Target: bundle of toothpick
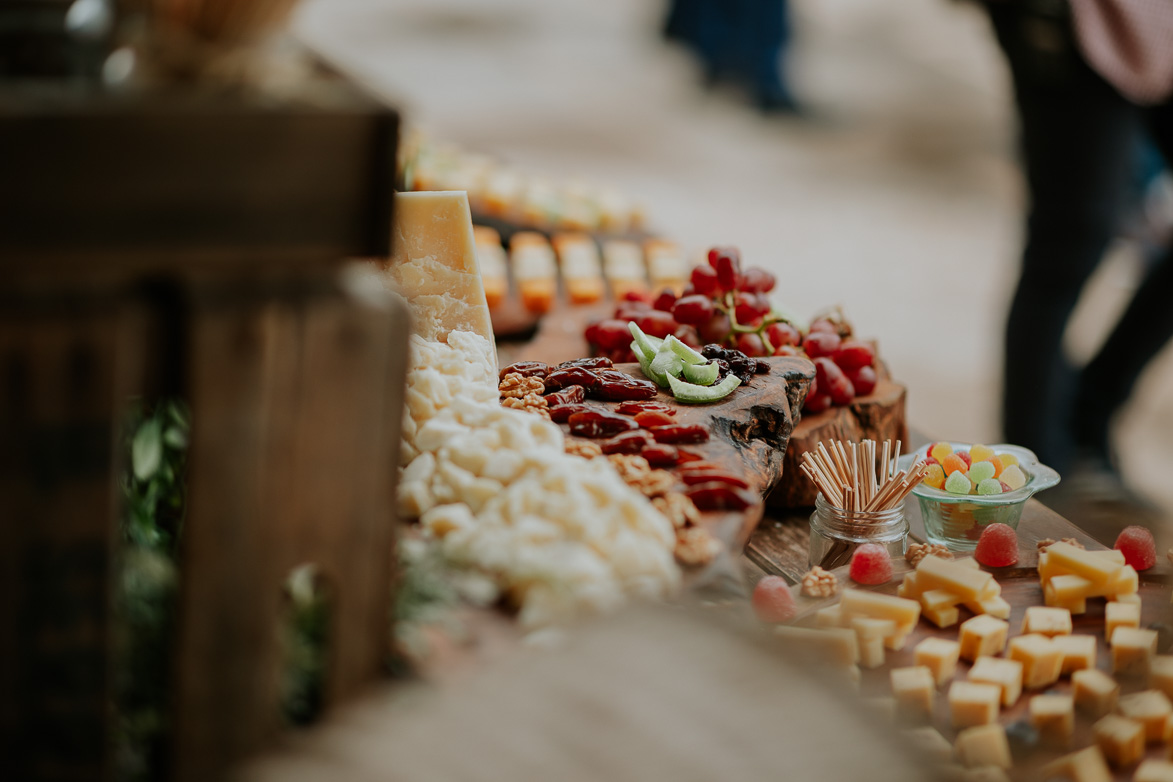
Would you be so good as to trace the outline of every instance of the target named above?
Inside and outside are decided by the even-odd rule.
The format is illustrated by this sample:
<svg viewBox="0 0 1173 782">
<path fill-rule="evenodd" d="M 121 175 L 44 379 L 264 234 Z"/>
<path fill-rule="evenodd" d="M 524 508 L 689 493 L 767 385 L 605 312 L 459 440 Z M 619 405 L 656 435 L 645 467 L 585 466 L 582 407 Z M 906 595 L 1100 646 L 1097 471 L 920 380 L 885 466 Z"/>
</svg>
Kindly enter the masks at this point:
<svg viewBox="0 0 1173 782">
<path fill-rule="evenodd" d="M 836 507 L 851 512 L 882 512 L 897 507 L 924 477 L 929 466 L 922 460 L 915 463 L 906 471 L 897 471 L 897 462 L 900 456 L 901 441 L 897 440 L 893 449 L 891 441 L 885 440 L 877 456 L 877 441 L 865 440 L 861 443 L 836 441 L 818 444 L 816 450 L 803 453 L 800 469 L 816 484 L 826 500 Z"/>
</svg>

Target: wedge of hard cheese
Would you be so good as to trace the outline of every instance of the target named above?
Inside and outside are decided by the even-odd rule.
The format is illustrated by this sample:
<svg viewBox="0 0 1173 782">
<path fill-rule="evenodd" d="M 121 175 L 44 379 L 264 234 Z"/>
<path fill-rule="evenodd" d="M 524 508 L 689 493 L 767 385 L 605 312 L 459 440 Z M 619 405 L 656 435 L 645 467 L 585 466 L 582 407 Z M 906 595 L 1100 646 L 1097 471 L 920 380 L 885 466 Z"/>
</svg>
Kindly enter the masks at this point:
<svg viewBox="0 0 1173 782">
<path fill-rule="evenodd" d="M 453 331 L 474 332 L 493 342 L 493 331 L 477 257 L 470 211 L 466 193 L 462 191 L 399 192 L 395 197 L 393 228 L 393 254 L 386 267 L 390 286 L 406 298 L 410 308 L 413 332 L 428 340 L 446 342 L 448 334 Z"/>
</svg>

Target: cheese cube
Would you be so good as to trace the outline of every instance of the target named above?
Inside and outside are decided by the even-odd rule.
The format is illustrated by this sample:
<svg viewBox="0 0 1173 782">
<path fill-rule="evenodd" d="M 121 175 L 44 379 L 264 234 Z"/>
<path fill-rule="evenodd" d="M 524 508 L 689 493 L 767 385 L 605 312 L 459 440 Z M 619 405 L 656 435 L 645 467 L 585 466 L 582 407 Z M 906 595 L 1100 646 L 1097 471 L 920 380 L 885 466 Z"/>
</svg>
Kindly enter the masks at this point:
<svg viewBox="0 0 1173 782">
<path fill-rule="evenodd" d="M 1067 675 L 1079 670 L 1095 667 L 1097 654 L 1097 637 L 1090 635 L 1062 635 L 1052 638 L 1052 643 L 1059 648 L 1063 656 L 1061 675 Z"/>
<path fill-rule="evenodd" d="M 969 768 L 991 766 L 1007 770 L 1011 768 L 1012 762 L 1009 745 L 1004 728 L 999 723 L 991 723 L 967 728 L 959 732 L 954 745 L 956 753 L 962 764 Z"/>
<path fill-rule="evenodd" d="M 1093 717 L 1099 717 L 1115 710 L 1121 686 L 1112 677 L 1094 668 L 1076 671 L 1072 676 L 1073 694 L 1077 708 Z"/>
<path fill-rule="evenodd" d="M 898 632 L 903 633 L 909 632 L 916 624 L 920 615 L 920 604 L 914 600 L 873 592 L 849 588 L 843 591 L 840 603 L 844 617 L 864 616 L 883 619 L 891 619 L 896 623 Z"/>
<path fill-rule="evenodd" d="M 1141 723 L 1118 715 L 1110 714 L 1102 718 L 1093 725 L 1093 732 L 1097 743 L 1110 765 L 1118 767 L 1128 766 L 1137 762 L 1145 753 L 1145 729 Z"/>
<path fill-rule="evenodd" d="M 1103 557 L 1063 542 L 1057 542 L 1047 549 L 1047 566 L 1059 567 L 1065 572 L 1081 576 L 1098 586 L 1107 585 L 1116 575 L 1122 565 L 1107 557 Z"/>
<path fill-rule="evenodd" d="M 860 657 L 859 664 L 861 668 L 868 669 L 873 669 L 882 666 L 885 660 L 884 641 L 883 637 L 878 636 L 859 639 L 859 653 Z"/>
<path fill-rule="evenodd" d="M 873 716 L 885 724 L 894 724 L 897 718 L 897 702 L 894 697 L 884 696 L 880 697 L 864 698 L 864 705 L 872 712 Z"/>
<path fill-rule="evenodd" d="M 941 628 L 949 627 L 955 624 L 959 621 L 960 615 L 959 609 L 954 605 L 935 609 L 924 609 L 922 613 L 926 619 Z"/>
<path fill-rule="evenodd" d="M 874 639 L 881 642 L 881 650 L 883 639 L 896 634 L 896 623 L 890 619 L 879 619 L 863 616 L 858 616 L 851 619 L 850 625 L 861 641 Z"/>
<path fill-rule="evenodd" d="M 1117 595 L 1125 595 L 1137 593 L 1139 588 L 1139 579 L 1137 571 L 1131 565 L 1125 565 L 1118 572 L 1112 584 L 1112 591 Z"/>
<path fill-rule="evenodd" d="M 816 611 L 816 627 L 820 628 L 841 627 L 843 622 L 841 606 L 838 604 L 825 607 Z"/>
<path fill-rule="evenodd" d="M 964 606 L 976 614 L 987 614 L 1002 619 L 1008 619 L 1011 611 L 1011 607 L 1009 603 L 999 595 L 989 596 L 975 601 L 965 601 Z"/>
<path fill-rule="evenodd" d="M 1008 629 L 1008 622 L 988 615 L 978 615 L 961 624 L 959 635 L 961 658 L 972 661 L 983 655 L 997 655 L 1005 649 Z"/>
<path fill-rule="evenodd" d="M 1072 574 L 1063 574 L 1052 577 L 1044 590 L 1048 605 L 1058 602 L 1066 603 L 1086 598 L 1091 597 L 1096 590 L 1092 582 L 1080 576 Z"/>
<path fill-rule="evenodd" d="M 1173 697 L 1173 656 L 1167 655 L 1156 655 L 1151 659 L 1149 685 L 1163 692 L 1168 696 Z"/>
<path fill-rule="evenodd" d="M 1110 782 L 1113 778 L 1102 753 L 1098 746 L 1091 746 L 1062 757 L 1048 763 L 1039 770 L 1038 779 L 1045 780 L 1056 778 L 1066 779 L 1074 782 Z"/>
<path fill-rule="evenodd" d="M 1173 713 L 1173 705 L 1165 694 L 1157 690 L 1146 690 L 1119 697 L 1118 709 L 1120 714 L 1141 723 L 1145 729 L 1146 741 L 1153 742 L 1163 740 L 1167 720 Z"/>
<path fill-rule="evenodd" d="M 968 556 L 966 557 L 959 557 L 952 560 L 954 564 L 976 570 L 980 570 L 980 565 L 973 556 Z"/>
<path fill-rule="evenodd" d="M 1156 631 L 1131 627 L 1119 627 L 1114 630 L 1110 643 L 1112 652 L 1113 668 L 1115 673 L 1129 675 L 1142 675 L 1148 673 L 1152 659 L 1156 653 L 1158 639 Z"/>
<path fill-rule="evenodd" d="M 1048 606 L 1066 609 L 1073 615 L 1081 615 L 1087 612 L 1087 605 L 1086 598 L 1080 598 L 1070 601 L 1045 601 Z"/>
<path fill-rule="evenodd" d="M 904 632 L 889 636 L 884 639 L 884 645 L 886 649 L 894 651 L 899 651 L 903 649 L 906 644 L 908 636 L 908 632 Z"/>
<path fill-rule="evenodd" d="M 947 608 L 954 607 L 962 603 L 962 598 L 947 590 L 941 589 L 933 589 L 920 593 L 919 600 L 923 610 L 939 610 L 943 608 Z"/>
<path fill-rule="evenodd" d="M 1066 748 L 1070 743 L 1074 728 L 1074 699 L 1072 695 L 1060 694 L 1048 695 L 1035 695 L 1029 702 L 1029 715 L 1031 724 L 1035 726 L 1042 741 L 1052 748 Z"/>
<path fill-rule="evenodd" d="M 935 694 L 932 673 L 929 668 L 922 666 L 895 668 L 890 671 L 890 683 L 898 705 L 898 710 L 904 718 L 915 721 L 926 721 L 931 719 Z"/>
<path fill-rule="evenodd" d="M 969 681 L 990 683 L 997 685 L 1001 688 L 1002 696 L 1002 705 L 1006 707 L 1012 706 L 1018 699 L 1022 691 L 1023 671 L 1023 664 L 1017 660 L 986 656 L 982 656 L 975 661 L 968 675 Z"/>
<path fill-rule="evenodd" d="M 1024 672 L 1023 676 L 1024 688 L 1035 689 L 1049 686 L 1059 679 L 1064 658 L 1062 650 L 1048 637 L 1036 634 L 1015 637 L 1010 641 L 1008 654 L 1010 658 L 1022 663 Z"/>
<path fill-rule="evenodd" d="M 950 686 L 948 697 L 952 725 L 956 728 L 967 727 L 992 723 L 997 721 L 1002 693 L 1001 687 L 993 684 L 967 681 L 954 681 Z"/>
<path fill-rule="evenodd" d="M 783 625 L 775 628 L 774 633 L 781 638 L 787 649 L 815 663 L 828 664 L 837 667 L 853 666 L 859 658 L 857 637 L 855 631 L 845 628 L 816 629 Z"/>
<path fill-rule="evenodd" d="M 1142 601 L 1139 594 L 1134 593 L 1132 594 L 1118 594 L 1110 597 L 1109 599 L 1114 602 L 1129 603 L 1140 605 Z"/>
<path fill-rule="evenodd" d="M 1115 629 L 1119 627 L 1131 627 L 1135 628 L 1140 626 L 1141 613 L 1139 604 L 1115 602 L 1108 602 L 1105 607 L 1105 637 L 1110 640 Z"/>
<path fill-rule="evenodd" d="M 914 650 L 915 662 L 917 666 L 926 666 L 932 671 L 936 684 L 940 685 L 952 679 L 955 673 L 959 657 L 960 646 L 958 642 L 942 638 L 930 637 L 918 643 Z"/>
<path fill-rule="evenodd" d="M 1036 606 L 1031 606 L 1026 609 L 1022 625 L 1022 634 L 1029 634 L 1037 633 L 1050 637 L 1072 634 L 1072 622 L 1071 613 L 1063 608 Z"/>
<path fill-rule="evenodd" d="M 947 762 L 952 758 L 953 748 L 936 728 L 929 726 L 918 727 L 906 729 L 903 733 L 913 745 L 920 756 L 936 762 Z"/>
<path fill-rule="evenodd" d="M 1173 762 L 1162 760 L 1150 759 L 1142 762 L 1138 767 L 1133 777 L 1133 782 L 1173 782 Z"/>
<path fill-rule="evenodd" d="M 930 555 L 923 558 L 917 568 L 917 583 L 927 589 L 945 589 L 957 595 L 964 600 L 978 600 L 993 579 L 992 575 L 979 569 L 974 569 L 958 563 Z"/>
<path fill-rule="evenodd" d="M 1093 554 L 1122 566 L 1126 564 L 1126 559 L 1123 552 L 1117 549 L 1099 549 L 1087 552 Z"/>
</svg>

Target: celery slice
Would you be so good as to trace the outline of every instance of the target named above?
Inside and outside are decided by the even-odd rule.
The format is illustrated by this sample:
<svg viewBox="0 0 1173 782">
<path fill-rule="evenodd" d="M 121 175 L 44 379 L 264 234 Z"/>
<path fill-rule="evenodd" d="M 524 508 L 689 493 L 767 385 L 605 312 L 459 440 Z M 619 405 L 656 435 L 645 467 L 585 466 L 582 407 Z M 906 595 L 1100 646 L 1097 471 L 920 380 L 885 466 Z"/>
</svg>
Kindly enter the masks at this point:
<svg viewBox="0 0 1173 782">
<path fill-rule="evenodd" d="M 682 381 L 670 376 L 667 378 L 669 385 L 676 400 L 683 403 L 696 404 L 714 402 L 727 396 L 740 385 L 740 380 L 736 375 L 730 374 L 719 383 L 706 387 Z"/>
<path fill-rule="evenodd" d="M 643 352 L 641 347 L 634 340 L 630 346 L 635 355 L 644 375 L 662 388 L 669 388 L 667 378 L 663 375 L 654 371 L 651 366 L 651 361 Z"/>
<path fill-rule="evenodd" d="M 706 363 L 707 359 L 701 354 L 681 341 L 673 335 L 669 335 L 664 341 L 663 346 L 669 349 L 682 360 L 685 365 L 700 365 Z"/>
<path fill-rule="evenodd" d="M 628 325 L 634 339 L 640 346 L 643 353 L 648 357 L 649 361 L 659 350 L 663 343 L 663 340 L 648 335 L 639 328 L 633 320 Z"/>
<path fill-rule="evenodd" d="M 673 352 L 662 348 L 656 355 L 650 363 L 650 367 L 653 372 L 674 377 L 679 377 L 684 366 L 682 359 Z"/>
<path fill-rule="evenodd" d="M 682 374 L 684 380 L 703 386 L 711 386 L 717 379 L 720 370 L 717 363 L 714 361 L 704 364 L 684 364 Z"/>
</svg>

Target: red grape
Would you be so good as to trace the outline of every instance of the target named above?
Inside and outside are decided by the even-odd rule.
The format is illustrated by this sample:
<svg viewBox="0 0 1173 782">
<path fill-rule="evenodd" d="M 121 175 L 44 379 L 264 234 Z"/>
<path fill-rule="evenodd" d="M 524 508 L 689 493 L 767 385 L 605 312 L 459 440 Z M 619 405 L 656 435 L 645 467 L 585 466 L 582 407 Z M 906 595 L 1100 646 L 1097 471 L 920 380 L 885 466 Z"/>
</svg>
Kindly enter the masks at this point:
<svg viewBox="0 0 1173 782">
<path fill-rule="evenodd" d="M 804 350 L 812 359 L 817 357 L 830 356 L 838 349 L 841 341 L 837 333 L 822 331 L 811 331 L 806 337 L 803 343 Z"/>
<path fill-rule="evenodd" d="M 816 377 L 812 378 L 809 386 L 807 392 L 807 396 L 810 397 L 820 393 L 819 384 L 818 385 L 817 371 L 816 373 Z"/>
<path fill-rule="evenodd" d="M 631 341 L 631 334 L 627 321 L 614 319 L 610 319 L 590 324 L 586 329 L 585 334 L 587 340 L 605 350 L 614 350 L 626 348 Z"/>
<path fill-rule="evenodd" d="M 842 340 L 839 347 L 834 353 L 832 357 L 836 364 L 847 371 L 873 365 L 875 356 L 874 349 L 868 343 L 852 339 Z"/>
<path fill-rule="evenodd" d="M 621 301 L 630 302 L 637 302 L 645 304 L 649 304 L 649 294 L 638 290 L 629 290 L 624 292 L 621 297 Z"/>
<path fill-rule="evenodd" d="M 697 292 L 692 282 L 686 283 L 681 293 L 680 297 L 683 297 L 693 295 Z"/>
<path fill-rule="evenodd" d="M 674 336 L 682 342 L 690 347 L 697 349 L 701 348 L 704 344 L 700 339 L 697 329 L 691 325 L 681 325 L 674 331 Z"/>
<path fill-rule="evenodd" d="M 708 258 L 710 264 L 716 272 L 720 288 L 726 291 L 736 290 L 739 275 L 740 277 L 740 252 L 734 247 L 715 247 L 709 251 Z"/>
<path fill-rule="evenodd" d="M 785 322 L 777 322 L 770 325 L 766 330 L 766 335 L 772 345 L 776 348 L 780 346 L 796 346 L 801 345 L 802 339 L 800 334 L 797 329 L 790 324 Z"/>
<path fill-rule="evenodd" d="M 767 293 L 775 287 L 776 281 L 774 275 L 758 267 L 750 267 L 742 275 L 740 289 L 745 291 L 763 293 Z"/>
<path fill-rule="evenodd" d="M 810 325 L 808 329 L 808 333 L 821 332 L 829 332 L 838 334 L 838 330 L 832 321 L 826 318 L 816 318 Z"/>
<path fill-rule="evenodd" d="M 708 321 L 696 325 L 700 336 L 705 343 L 711 343 L 724 344 L 731 330 L 731 325 L 728 315 L 717 311 Z"/>
<path fill-rule="evenodd" d="M 736 345 L 738 350 L 750 357 L 760 357 L 765 355 L 765 348 L 760 336 L 755 333 L 742 333 L 737 336 Z"/>
<path fill-rule="evenodd" d="M 748 325 L 760 320 L 771 311 L 770 303 L 764 295 L 743 292 L 739 292 L 734 296 L 735 306 L 735 314 L 739 323 Z"/>
<path fill-rule="evenodd" d="M 621 302 L 615 309 L 613 317 L 617 319 L 626 320 L 633 320 L 646 312 L 650 311 L 651 307 L 645 302 Z"/>
<path fill-rule="evenodd" d="M 841 368 L 830 359 L 826 357 L 819 357 L 814 359 L 819 387 L 830 395 L 834 404 L 842 406 L 848 404 L 855 398 L 855 389 Z"/>
<path fill-rule="evenodd" d="M 801 349 L 793 345 L 780 345 L 775 347 L 773 355 L 778 356 L 787 356 L 796 357 L 801 355 Z"/>
<path fill-rule="evenodd" d="M 705 296 L 714 296 L 718 294 L 720 286 L 716 272 L 713 268 L 708 266 L 698 265 L 691 271 L 690 283 L 694 288 L 696 293 Z"/>
<path fill-rule="evenodd" d="M 857 396 L 866 396 L 870 394 L 874 391 L 877 381 L 877 376 L 875 370 L 872 366 L 864 366 L 857 369 L 846 372 L 848 379 L 852 382 Z"/>
<path fill-rule="evenodd" d="M 822 393 L 812 395 L 808 393 L 804 403 L 803 411 L 811 413 L 820 413 L 828 409 L 832 406 L 832 401 L 829 394 Z"/>
<path fill-rule="evenodd" d="M 670 289 L 665 288 L 657 295 L 652 304 L 654 309 L 662 311 L 670 312 L 677 298 L 674 292 Z"/>
<path fill-rule="evenodd" d="M 714 309 L 710 298 L 700 295 L 692 295 L 678 299 L 671 311 L 678 323 L 696 325 L 702 324 L 712 318 Z"/>
<path fill-rule="evenodd" d="M 663 338 L 674 332 L 679 325 L 670 313 L 657 310 L 651 310 L 642 314 L 635 319 L 636 325 L 647 334 L 659 338 Z M 624 345 L 631 341 L 629 339 Z"/>
</svg>

